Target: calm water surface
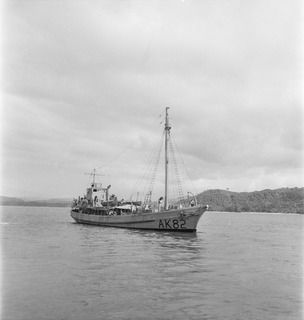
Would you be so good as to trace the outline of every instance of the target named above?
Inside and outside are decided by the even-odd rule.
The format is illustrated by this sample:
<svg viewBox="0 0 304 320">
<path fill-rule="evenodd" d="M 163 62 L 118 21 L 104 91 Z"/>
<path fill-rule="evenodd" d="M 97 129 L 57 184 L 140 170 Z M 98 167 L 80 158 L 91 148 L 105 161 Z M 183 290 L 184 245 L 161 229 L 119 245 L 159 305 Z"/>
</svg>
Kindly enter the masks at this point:
<svg viewBox="0 0 304 320">
<path fill-rule="evenodd" d="M 200 221 L 197 234 L 176 234 L 95 227 L 75 224 L 70 217 L 68 208 L 1 207 L 2 286 L 1 291 L 1 320 L 80 319 L 223 319 L 302 319 L 302 234 L 304 219 L 302 215 L 221 213 L 207 212 Z"/>
</svg>

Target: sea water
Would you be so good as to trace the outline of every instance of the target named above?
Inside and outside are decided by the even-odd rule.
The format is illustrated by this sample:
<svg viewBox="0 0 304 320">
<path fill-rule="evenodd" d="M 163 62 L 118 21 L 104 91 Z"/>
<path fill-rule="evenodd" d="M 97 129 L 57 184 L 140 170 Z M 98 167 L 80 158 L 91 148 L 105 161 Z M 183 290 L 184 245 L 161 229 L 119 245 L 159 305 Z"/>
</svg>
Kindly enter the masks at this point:
<svg viewBox="0 0 304 320">
<path fill-rule="evenodd" d="M 303 285 L 302 235 L 304 216 L 292 214 L 260 214 L 207 212 L 201 217 L 196 234 L 169 233 L 97 227 L 74 223 L 67 208 L 23 207 L 1 207 L 1 320 L 86 319 L 218 319 L 302 319 Z"/>
</svg>

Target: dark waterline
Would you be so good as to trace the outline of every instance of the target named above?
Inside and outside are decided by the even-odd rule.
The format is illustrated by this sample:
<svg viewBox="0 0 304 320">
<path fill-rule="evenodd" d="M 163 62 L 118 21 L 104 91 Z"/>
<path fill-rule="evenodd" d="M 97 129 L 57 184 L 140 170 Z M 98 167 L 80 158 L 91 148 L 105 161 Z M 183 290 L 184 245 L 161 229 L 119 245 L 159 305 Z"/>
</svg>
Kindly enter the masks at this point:
<svg viewBox="0 0 304 320">
<path fill-rule="evenodd" d="M 302 215 L 221 213 L 211 212 L 204 214 L 199 223 L 197 233 L 173 233 L 106 228 L 76 224 L 70 217 L 68 208 L 6 207 L 1 207 L 2 280 L 2 320 L 84 319 L 283 319 L 302 319 L 302 232 L 304 219 Z"/>
</svg>

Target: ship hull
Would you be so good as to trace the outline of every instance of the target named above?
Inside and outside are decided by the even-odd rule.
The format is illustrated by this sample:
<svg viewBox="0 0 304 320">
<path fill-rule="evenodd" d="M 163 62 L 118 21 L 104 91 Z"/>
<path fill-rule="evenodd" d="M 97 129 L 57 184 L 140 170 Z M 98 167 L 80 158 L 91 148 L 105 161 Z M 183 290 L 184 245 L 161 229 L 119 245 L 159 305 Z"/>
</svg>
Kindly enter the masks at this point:
<svg viewBox="0 0 304 320">
<path fill-rule="evenodd" d="M 72 210 L 71 213 L 72 218 L 78 223 L 94 225 L 105 227 L 112 227 L 147 230 L 189 232 L 195 232 L 200 218 L 207 208 L 205 207 L 190 207 L 190 208 L 170 210 L 157 213 L 136 213 L 127 215 L 115 216 L 107 216 L 83 213 Z"/>
</svg>

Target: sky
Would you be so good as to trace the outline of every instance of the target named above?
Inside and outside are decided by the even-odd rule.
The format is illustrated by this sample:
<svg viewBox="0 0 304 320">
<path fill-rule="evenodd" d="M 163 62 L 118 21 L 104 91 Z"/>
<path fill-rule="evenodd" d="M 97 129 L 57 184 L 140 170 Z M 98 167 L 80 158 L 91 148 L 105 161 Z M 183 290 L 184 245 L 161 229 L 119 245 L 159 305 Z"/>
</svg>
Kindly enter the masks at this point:
<svg viewBox="0 0 304 320">
<path fill-rule="evenodd" d="M 287 187 L 303 187 L 303 49 L 301 45 L 303 38 L 303 9 L 300 1 L 266 0 L 226 0 L 177 0 L 159 1 L 99 0 L 25 1 L 5 0 L 1 6 L 1 195 L 25 198 L 54 198 L 73 197 L 83 193 L 92 177 L 88 175 L 95 167 L 101 176 L 96 178 L 105 185 L 111 184 L 113 193 L 125 198 L 143 189 L 141 180 L 150 169 L 145 168 L 156 159 L 162 135 L 165 108 L 169 107 L 172 140 L 176 145 L 185 175 L 180 179 L 196 193 L 209 189 L 228 189 L 232 191 L 249 191 Z M 157 176 L 155 184 L 161 181 Z"/>
</svg>

